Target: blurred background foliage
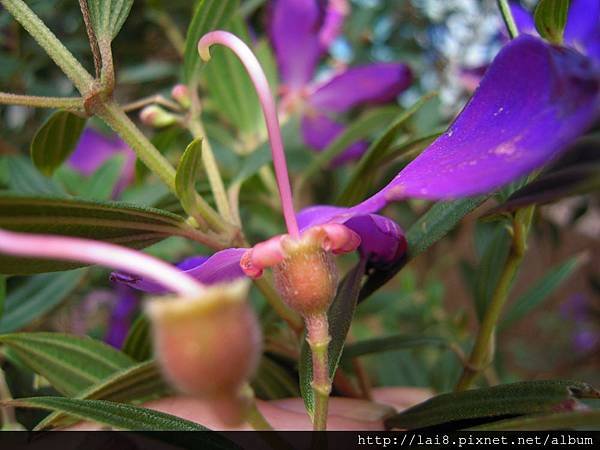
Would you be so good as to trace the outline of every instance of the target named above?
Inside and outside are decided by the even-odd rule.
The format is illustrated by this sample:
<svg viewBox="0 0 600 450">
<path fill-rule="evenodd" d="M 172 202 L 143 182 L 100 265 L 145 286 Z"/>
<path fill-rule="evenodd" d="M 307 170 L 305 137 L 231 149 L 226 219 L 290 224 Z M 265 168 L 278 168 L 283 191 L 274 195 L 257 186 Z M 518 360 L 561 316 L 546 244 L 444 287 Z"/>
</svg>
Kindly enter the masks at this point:
<svg viewBox="0 0 600 450">
<path fill-rule="evenodd" d="M 483 216 L 495 203 L 489 201 L 468 217 L 446 238 L 408 265 L 391 283 L 360 305 L 350 336 L 350 343 L 383 336 L 397 336 L 385 351 L 359 359 L 372 385 L 429 387 L 441 392 L 452 389 L 460 373 L 462 359 L 477 326 L 477 321 L 507 248 L 507 234 L 501 220 Z M 528 253 L 498 335 L 495 365 L 485 373 L 488 383 L 555 377 L 577 379 L 597 384 L 600 365 L 600 293 L 599 258 L 600 214 L 597 195 L 587 194 L 538 209 Z M 333 66 L 380 60 L 408 62 L 415 74 L 413 86 L 398 99 L 398 105 L 405 108 L 429 91 L 439 92 L 406 125 L 405 138 L 427 134 L 444 127 L 468 100 L 469 92 L 461 77 L 461 70 L 486 65 L 500 48 L 501 19 L 494 0 L 351 0 L 352 11 L 321 72 Z M 166 96 L 180 79 L 182 66 L 179 47 L 191 16 L 193 3 L 188 0 L 138 0 L 113 46 L 118 79 L 116 97 L 122 104 L 159 93 Z M 115 298 L 105 270 L 94 268 L 68 272 L 70 279 L 56 282 L 58 274 L 9 279 L 10 293 L 0 323 L 0 333 L 18 329 L 68 331 L 102 338 Z M 282 231 L 282 220 L 272 195 L 253 169 L 267 149 L 247 157 L 243 150 L 249 140 L 213 101 L 209 73 L 201 85 L 207 131 L 228 182 L 245 169 L 251 176 L 241 193 L 242 217 L 251 242 Z M 0 188 L 42 192 L 55 189 L 76 196 L 82 184 L 64 167 L 50 179 L 43 178 L 23 157 L 15 162 L 16 155 L 27 155 L 32 136 L 50 112 L 14 106 L 0 108 Z M 0 90 L 10 92 L 57 96 L 75 95 L 74 89 L 37 44 L 5 12 L 0 10 Z M 28 2 L 73 53 L 91 70 L 93 64 L 77 2 L 69 0 L 33 0 Z M 158 181 L 139 166 L 137 183 L 123 193 L 122 200 L 178 211 L 178 203 Z M 317 171 L 300 203 L 324 202 L 336 197 L 348 176 L 348 168 Z M 160 130 L 144 129 L 161 151 L 175 164 L 191 137 L 175 126 Z M 297 181 L 316 156 L 301 144 L 294 122 L 283 128 L 293 175 Z M 201 246 L 172 237 L 149 250 L 171 262 L 202 251 Z M 263 39 L 268 1 L 246 0 L 241 5 L 253 39 Z M 411 201 L 391 206 L 387 212 L 406 229 L 430 206 L 424 201 Z M 7 370 L 15 397 L 30 395 L 31 379 L 14 375 L 18 365 Z M 406 161 L 396 160 L 384 166 L 379 183 L 383 185 Z M 272 350 L 272 357 L 287 371 L 294 372 L 293 364 Z M 350 359 L 342 361 L 343 371 L 353 377 L 358 369 Z M 265 397 L 290 394 L 289 389 L 273 394 L 267 387 L 256 392 Z M 261 308 L 260 294 L 253 292 L 253 298 Z M 105 129 L 101 123 L 94 121 L 94 126 Z"/>
</svg>

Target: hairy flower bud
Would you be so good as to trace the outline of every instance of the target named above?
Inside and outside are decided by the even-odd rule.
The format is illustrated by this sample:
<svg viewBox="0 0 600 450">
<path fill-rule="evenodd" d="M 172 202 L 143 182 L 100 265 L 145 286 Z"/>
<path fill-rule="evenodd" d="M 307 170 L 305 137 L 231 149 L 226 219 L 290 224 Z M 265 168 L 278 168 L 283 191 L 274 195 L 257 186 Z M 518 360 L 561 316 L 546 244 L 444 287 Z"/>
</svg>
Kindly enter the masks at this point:
<svg viewBox="0 0 600 450">
<path fill-rule="evenodd" d="M 317 236 L 313 233 L 307 233 L 298 240 L 285 236 L 281 241 L 284 257 L 280 263 L 273 267 L 274 278 L 276 287 L 283 299 L 289 307 L 305 317 L 324 312 L 328 309 L 334 297 L 338 282 L 338 273 L 332 253 L 323 248 L 323 236 Z"/>
<path fill-rule="evenodd" d="M 149 105 L 141 110 L 140 115 L 140 120 L 146 125 L 156 128 L 160 128 L 168 126 L 173 124 L 177 122 L 177 116 L 165 110 L 157 105 Z"/>
<path fill-rule="evenodd" d="M 182 108 L 186 109 L 186 110 L 190 108 L 191 104 L 191 98 L 189 90 L 187 86 L 183 84 L 176 84 L 172 89 L 171 94 L 172 98 L 176 100 Z"/>
<path fill-rule="evenodd" d="M 244 385 L 256 370 L 261 352 L 261 339 L 260 328 L 251 306 L 246 302 L 248 282 L 244 280 L 232 284 L 211 286 L 200 298 L 171 298 L 155 300 L 150 303 L 147 309 L 153 325 L 155 350 L 162 369 L 168 381 L 180 391 L 208 400 L 222 420 L 233 425 L 243 420 L 245 408 Z"/>
</svg>

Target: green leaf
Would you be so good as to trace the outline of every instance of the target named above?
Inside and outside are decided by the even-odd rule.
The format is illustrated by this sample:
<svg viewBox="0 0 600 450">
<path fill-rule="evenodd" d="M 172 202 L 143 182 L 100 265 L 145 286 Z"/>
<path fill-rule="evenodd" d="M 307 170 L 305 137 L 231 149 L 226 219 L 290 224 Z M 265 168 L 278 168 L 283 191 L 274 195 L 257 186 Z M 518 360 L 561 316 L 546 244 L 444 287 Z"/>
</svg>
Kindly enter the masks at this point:
<svg viewBox="0 0 600 450">
<path fill-rule="evenodd" d="M 384 269 L 376 269 L 369 274 L 360 292 L 359 302 L 365 299 L 395 276 L 406 263 L 423 252 L 453 229 L 463 217 L 472 211 L 488 197 L 483 196 L 458 200 L 450 202 L 439 202 L 435 204 L 409 228 L 406 234 L 408 248 L 406 257 L 396 263 Z"/>
<path fill-rule="evenodd" d="M 67 195 L 63 189 L 51 179 L 41 174 L 32 164 L 29 158 L 18 156 L 6 158 L 9 175 L 8 185 L 11 191 L 17 192 L 21 195 L 50 195 L 58 197 Z"/>
<path fill-rule="evenodd" d="M 239 4 L 239 0 L 198 0 L 196 5 L 193 17 L 187 31 L 184 54 L 184 79 L 189 83 L 196 75 L 201 63 L 197 49 L 197 44 L 200 38 L 205 34 L 211 31 L 224 28 L 237 9 Z"/>
<path fill-rule="evenodd" d="M 124 402 L 141 401 L 153 397 L 157 397 L 167 393 L 169 389 L 155 361 L 148 361 L 143 363 L 117 371 L 100 383 L 90 387 L 77 395 L 77 399 L 111 400 L 109 401 Z M 70 424 L 74 421 L 63 413 L 57 412 L 48 416 L 35 427 L 36 431 L 48 428 L 65 426 Z"/>
<path fill-rule="evenodd" d="M 439 395 L 389 418 L 385 422 L 386 428 L 397 428 L 410 430 L 443 425 L 445 430 L 462 429 L 469 420 L 485 421 L 493 421 L 510 416 L 551 412 L 558 410 L 575 409 L 578 404 L 577 399 L 594 398 L 600 398 L 600 393 L 587 384 L 574 381 L 552 380 L 530 381 L 494 386 L 490 388 L 478 389 Z"/>
<path fill-rule="evenodd" d="M 4 404 L 11 406 L 42 409 L 62 412 L 82 420 L 88 420 L 119 429 L 128 430 L 171 431 L 207 431 L 205 427 L 178 417 L 145 408 L 103 400 L 87 400 L 56 397 L 34 397 L 14 400 Z M 211 439 L 222 439 L 213 436 Z"/>
<path fill-rule="evenodd" d="M 351 271 L 346 275 L 339 285 L 338 292 L 328 312 L 329 328 L 331 339 L 328 347 L 329 369 L 329 374 L 332 379 L 339 364 L 347 335 L 355 312 L 361 281 L 365 272 L 366 258 L 361 258 Z M 307 342 L 303 340 L 301 351 L 299 372 L 300 378 L 300 389 L 307 411 L 312 413 L 314 406 L 314 399 L 311 385 L 312 377 L 312 354 Z"/>
<path fill-rule="evenodd" d="M 398 117 L 385 131 L 382 135 L 371 144 L 366 152 L 355 167 L 345 187 L 335 203 L 344 206 L 349 206 L 358 203 L 369 192 L 371 181 L 375 174 L 377 168 L 380 164 L 382 159 L 392 144 L 400 134 L 406 123 L 427 101 L 433 98 L 434 94 L 430 93 L 422 97 L 409 108 L 401 113 Z"/>
<path fill-rule="evenodd" d="M 137 361 L 145 361 L 151 358 L 152 354 L 152 346 L 150 324 L 147 318 L 143 314 L 136 319 L 130 329 L 123 345 L 122 350 L 125 354 Z"/>
<path fill-rule="evenodd" d="M 129 14 L 131 8 L 133 4 L 133 0 L 88 0 L 88 5 L 93 26 L 99 42 L 108 39 L 108 42 L 112 41 L 122 27 Z"/>
<path fill-rule="evenodd" d="M 298 397 L 300 394 L 298 389 L 297 380 L 279 364 L 267 356 L 263 356 L 256 374 L 251 383 L 252 388 L 258 398 L 272 400 L 294 397 Z"/>
<path fill-rule="evenodd" d="M 397 334 L 389 336 L 375 338 L 357 342 L 347 345 L 344 350 L 342 357 L 345 359 L 350 359 L 361 356 L 376 353 L 399 350 L 421 346 L 448 346 L 448 341 L 440 337 L 430 336 L 410 336 Z"/>
<path fill-rule="evenodd" d="M 584 258 L 579 255 L 571 258 L 559 265 L 553 268 L 533 285 L 528 291 L 515 300 L 511 308 L 505 315 L 500 324 L 500 330 L 503 330 L 521 319 L 538 306 L 548 297 L 581 266 Z"/>
<path fill-rule="evenodd" d="M 595 430 L 600 430 L 600 411 L 595 410 L 593 411 L 584 411 L 562 412 L 552 414 L 525 416 L 514 419 L 503 420 L 467 429 L 469 430 L 486 431 L 530 431 L 553 430 L 578 429 L 584 429 L 589 432 L 591 426 Z"/>
<path fill-rule="evenodd" d="M 135 363 L 132 359 L 104 343 L 90 338 L 58 333 L 38 332 L 40 333 L 19 333 L 0 335 L 0 343 L 10 347 L 25 364 L 36 373 L 44 377 L 61 393 L 72 396 L 100 382 L 117 371 L 130 367 Z"/>
<path fill-rule="evenodd" d="M 219 46 L 214 46 L 211 50 L 211 59 L 204 69 L 204 76 L 206 77 L 207 91 L 221 115 L 231 126 L 245 134 L 255 134 L 264 127 L 264 121 L 257 95 L 247 72 L 237 56 L 229 49 Z M 243 40 L 250 46 L 252 45 L 246 24 L 239 15 L 234 15 L 225 28 Z"/>
<path fill-rule="evenodd" d="M 358 140 L 366 138 L 372 134 L 374 129 L 388 122 L 398 115 L 398 108 L 394 106 L 386 106 L 371 110 L 355 120 L 341 133 L 322 151 L 318 153 L 311 163 L 303 173 L 300 184 L 304 184 L 320 170 L 326 168 L 333 159 Z"/>
<path fill-rule="evenodd" d="M 4 193 L 0 198 L 0 227 L 14 231 L 71 236 L 110 242 L 136 249 L 143 248 L 173 235 L 193 237 L 196 231 L 186 224 L 183 218 L 166 211 L 114 202 L 101 202 L 67 199 L 27 197 Z M 63 270 L 84 265 L 78 263 L 20 258 L 0 254 L 0 273 L 9 274 L 27 274 Z"/>
<path fill-rule="evenodd" d="M 45 274 L 32 277 L 25 283 L 8 293 L 5 302 L 4 313 L 0 320 L 0 333 L 4 333 L 16 331 L 28 325 L 33 321 L 46 314 L 60 304 L 79 284 L 87 271 L 84 268 L 55 274 Z"/>
<path fill-rule="evenodd" d="M 555 44 L 562 44 L 564 31 L 567 20 L 569 5 L 569 0 L 540 0 L 535 9 L 534 16 L 536 29 L 542 37 Z"/>
<path fill-rule="evenodd" d="M 190 215 L 197 218 L 202 222 L 202 216 L 199 212 L 199 207 L 197 202 L 198 196 L 196 189 L 197 178 L 201 171 L 202 165 L 202 139 L 199 138 L 192 141 L 185 150 L 180 160 L 176 174 L 175 185 L 177 194 L 185 211 Z"/>
<path fill-rule="evenodd" d="M 45 175 L 50 176 L 71 154 L 74 151 L 85 126 L 86 119 L 67 111 L 55 111 L 35 134 L 30 147 L 31 158 L 35 166 Z"/>
</svg>

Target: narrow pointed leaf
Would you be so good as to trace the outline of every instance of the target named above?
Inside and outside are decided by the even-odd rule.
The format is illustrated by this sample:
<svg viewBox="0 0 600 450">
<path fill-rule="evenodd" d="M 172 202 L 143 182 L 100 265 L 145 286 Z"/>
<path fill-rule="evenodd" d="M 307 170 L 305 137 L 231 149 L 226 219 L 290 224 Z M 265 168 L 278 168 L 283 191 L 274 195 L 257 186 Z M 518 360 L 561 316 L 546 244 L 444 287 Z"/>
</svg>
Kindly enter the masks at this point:
<svg viewBox="0 0 600 450">
<path fill-rule="evenodd" d="M 86 238 L 110 242 L 136 249 L 143 248 L 173 235 L 192 237 L 195 231 L 185 223 L 183 218 L 166 211 L 114 202 L 99 202 L 82 200 L 28 197 L 4 194 L 0 198 L 0 227 L 15 231 L 61 235 Z M 67 262 L 19 258 L 0 255 L 0 273 L 11 274 L 27 274 L 63 270 L 84 265 Z"/>
<path fill-rule="evenodd" d="M 184 53 L 184 79 L 189 82 L 196 76 L 201 63 L 197 49 L 197 44 L 200 38 L 205 34 L 211 31 L 225 27 L 237 9 L 239 4 L 239 0 L 197 0 L 194 12 L 192 19 L 187 31 Z"/>
<path fill-rule="evenodd" d="M 133 0 L 88 0 L 88 5 L 95 33 L 99 41 L 105 40 L 112 41 L 119 32 L 128 16 L 133 4 Z"/>
<path fill-rule="evenodd" d="M 503 420 L 471 428 L 468 430 L 485 431 L 531 431 L 554 430 L 577 429 L 588 431 L 591 429 L 600 430 L 600 411 L 594 410 L 592 411 L 584 411 L 562 412 L 551 414 L 525 416 L 514 419 Z"/>
<path fill-rule="evenodd" d="M 58 397 L 34 397 L 15 400 L 6 403 L 16 407 L 35 408 L 62 412 L 82 420 L 89 420 L 118 429 L 127 430 L 170 431 L 206 431 L 206 428 L 198 424 L 167 414 L 145 408 L 103 400 L 91 400 L 73 399 Z"/>
<path fill-rule="evenodd" d="M 199 215 L 197 201 L 198 195 L 196 189 L 197 178 L 201 171 L 202 165 L 202 138 L 197 138 L 188 145 L 181 158 L 177 169 L 175 183 L 177 194 L 185 211 L 190 215 L 198 218 L 202 220 L 201 213 Z"/>
<path fill-rule="evenodd" d="M 492 421 L 518 415 L 552 412 L 559 409 L 566 410 L 576 409 L 579 399 L 600 398 L 600 393 L 587 384 L 575 381 L 551 380 L 529 381 L 496 386 L 489 388 L 477 389 L 454 393 L 442 394 L 406 410 L 386 420 L 386 428 L 417 429 L 443 425 L 446 430 L 458 429 L 462 428 L 471 421 Z"/>
<path fill-rule="evenodd" d="M 81 281 L 87 271 L 83 268 L 54 274 L 47 274 L 37 275 L 28 279 L 25 283 L 8 293 L 4 307 L 4 313 L 0 318 L 0 333 L 5 333 L 17 331 L 43 316 L 52 310 L 65 300 Z"/>
<path fill-rule="evenodd" d="M 420 346 L 447 346 L 448 342 L 444 339 L 440 337 L 430 336 L 418 336 L 396 335 L 392 335 L 355 342 L 347 345 L 344 350 L 342 357 L 345 359 L 349 359 L 365 355 L 390 351 L 393 351 Z"/>
<path fill-rule="evenodd" d="M 540 0 L 537 5 L 534 13 L 535 25 L 538 32 L 541 36 L 553 43 L 558 44 L 562 44 L 564 31 L 566 24 L 570 0 Z"/>
<path fill-rule="evenodd" d="M 338 292 L 328 312 L 329 326 L 329 331 L 331 338 L 328 348 L 329 366 L 329 374 L 332 379 L 339 364 L 346 339 L 356 307 L 360 286 L 366 268 L 366 258 L 362 258 L 348 274 L 347 274 L 339 285 Z M 299 372 L 300 376 L 300 390 L 306 408 L 311 414 L 314 408 L 314 400 L 311 386 L 312 376 L 312 353 L 307 343 L 304 339 L 301 351 Z"/>
<path fill-rule="evenodd" d="M 151 358 L 152 354 L 152 345 L 150 333 L 150 324 L 148 320 L 145 316 L 141 315 L 136 320 L 131 327 L 123 345 L 122 350 L 125 354 L 137 361 L 145 361 Z"/>
<path fill-rule="evenodd" d="M 71 154 L 75 149 L 85 125 L 86 119 L 67 111 L 58 111 L 53 113 L 37 132 L 34 137 L 30 147 L 31 157 L 34 164 L 43 174 L 50 176 Z"/>
<path fill-rule="evenodd" d="M 133 366 L 134 361 L 122 353 L 103 343 L 92 339 L 57 333 L 39 333 L 20 333 L 0 335 L 0 343 L 9 347 L 16 353 L 22 362 L 35 372 L 44 377 L 60 392 L 66 395 L 74 395 L 100 382 L 117 371 Z"/>
</svg>

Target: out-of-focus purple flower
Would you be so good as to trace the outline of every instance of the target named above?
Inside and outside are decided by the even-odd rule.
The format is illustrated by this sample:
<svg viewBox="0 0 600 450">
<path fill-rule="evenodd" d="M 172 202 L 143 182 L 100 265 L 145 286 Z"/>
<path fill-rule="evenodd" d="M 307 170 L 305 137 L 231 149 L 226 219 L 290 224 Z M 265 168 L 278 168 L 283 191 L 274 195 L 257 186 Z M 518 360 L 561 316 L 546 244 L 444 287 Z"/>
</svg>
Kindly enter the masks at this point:
<svg viewBox="0 0 600 450">
<path fill-rule="evenodd" d="M 594 61 L 568 48 L 552 46 L 535 37 L 522 35 L 504 47 L 494 60 L 473 97 L 444 134 L 435 141 L 380 191 L 353 209 L 363 212 L 377 212 L 390 202 L 406 198 L 449 199 L 488 193 L 531 172 L 554 158 L 576 138 L 588 129 L 597 117 L 600 109 L 600 69 Z"/>
<path fill-rule="evenodd" d="M 118 154 L 122 154 L 125 159 L 119 180 L 113 193 L 113 197 L 117 197 L 121 193 L 123 189 L 133 181 L 135 173 L 135 154 L 129 146 L 117 136 L 106 136 L 98 132 L 91 128 L 86 128 L 83 132 L 76 148 L 68 161 L 69 166 L 83 175 L 90 176 L 110 158 Z"/>
<path fill-rule="evenodd" d="M 600 311 L 594 311 L 593 307 L 588 298 L 584 294 L 578 293 L 568 297 L 566 301 L 561 305 L 561 314 L 572 322 L 573 326 L 572 339 L 573 346 L 576 351 L 583 353 L 588 352 L 600 345 L 600 329 L 597 315 Z"/>
<path fill-rule="evenodd" d="M 324 150 L 346 127 L 337 121 L 337 116 L 359 106 L 386 103 L 393 100 L 410 85 L 412 78 L 411 70 L 403 63 L 379 63 L 350 68 L 337 73 L 323 83 L 314 82 L 314 78 L 318 62 L 330 44 L 340 32 L 349 7 L 346 0 L 274 0 L 269 25 L 269 33 L 278 64 L 282 86 L 282 104 L 285 109 L 294 109 L 301 104 L 303 115 L 301 128 L 305 142 L 317 150 Z M 361 141 L 346 149 L 334 162 L 340 163 L 357 158 L 367 149 L 367 142 Z"/>
<path fill-rule="evenodd" d="M 112 310 L 104 340 L 107 344 L 119 349 L 121 348 L 129 331 L 132 322 L 133 316 L 139 305 L 139 299 L 137 294 L 133 289 L 119 283 L 116 287 L 117 298 Z"/>
</svg>

